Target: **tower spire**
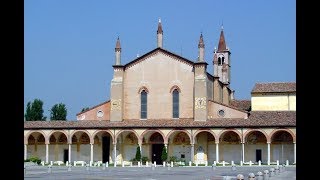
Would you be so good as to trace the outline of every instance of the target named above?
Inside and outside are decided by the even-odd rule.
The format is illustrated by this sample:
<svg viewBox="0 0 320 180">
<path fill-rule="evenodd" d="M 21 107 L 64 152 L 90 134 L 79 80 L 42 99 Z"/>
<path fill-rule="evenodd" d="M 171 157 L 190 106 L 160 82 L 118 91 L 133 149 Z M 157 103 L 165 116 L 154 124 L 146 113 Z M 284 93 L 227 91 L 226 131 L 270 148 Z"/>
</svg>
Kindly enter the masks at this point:
<svg viewBox="0 0 320 180">
<path fill-rule="evenodd" d="M 121 48 L 119 36 L 118 36 L 116 44 L 115 51 L 121 51 Z"/>
<path fill-rule="evenodd" d="M 121 48 L 119 36 L 118 36 L 115 49 L 115 65 L 121 65 Z"/>
<path fill-rule="evenodd" d="M 200 37 L 200 38 L 198 46 L 198 48 L 204 48 L 205 47 L 203 38 L 202 31 Z"/>
<path fill-rule="evenodd" d="M 198 45 L 199 51 L 199 57 L 198 61 L 200 62 L 204 62 L 204 49 L 205 47 L 202 33 L 201 33 Z"/>
<path fill-rule="evenodd" d="M 158 25 L 157 34 L 163 34 L 162 26 L 161 21 L 161 20 L 159 17 Z"/>
<path fill-rule="evenodd" d="M 163 46 L 163 32 L 162 28 L 161 19 L 159 18 L 158 26 L 157 33 L 157 47 L 158 47 L 162 48 Z"/>
<path fill-rule="evenodd" d="M 221 26 L 221 30 L 220 37 L 218 47 L 218 52 L 227 50 L 226 45 L 225 39 L 224 36 L 223 25 Z"/>
</svg>

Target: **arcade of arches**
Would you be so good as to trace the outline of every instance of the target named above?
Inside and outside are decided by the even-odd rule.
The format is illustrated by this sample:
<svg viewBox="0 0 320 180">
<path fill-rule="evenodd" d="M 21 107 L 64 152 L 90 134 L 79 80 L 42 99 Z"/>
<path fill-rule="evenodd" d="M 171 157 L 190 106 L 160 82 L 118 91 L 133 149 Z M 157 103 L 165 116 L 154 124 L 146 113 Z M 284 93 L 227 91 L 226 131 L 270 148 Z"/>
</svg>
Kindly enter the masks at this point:
<svg viewBox="0 0 320 180">
<path fill-rule="evenodd" d="M 174 156 L 187 162 L 191 161 L 200 164 L 226 161 L 230 163 L 232 160 L 236 163 L 249 161 L 256 162 L 260 161 L 264 164 L 269 164 L 278 160 L 283 164 L 287 159 L 291 164 L 296 162 L 296 134 L 295 129 L 274 129 L 270 128 L 250 129 L 241 128 L 229 129 L 170 129 L 108 129 L 104 130 L 92 129 L 75 130 L 71 129 L 61 130 L 25 130 L 24 141 L 24 158 L 26 159 L 32 156 L 40 157 L 44 162 L 57 161 L 71 162 L 76 161 L 95 162 L 99 161 L 113 163 L 121 164 L 122 162 L 127 163 L 135 157 L 137 146 L 140 146 L 142 158 L 144 155 L 152 162 L 156 161 L 158 164 L 162 164 L 161 159 L 162 148 L 167 147 L 168 157 Z"/>
</svg>

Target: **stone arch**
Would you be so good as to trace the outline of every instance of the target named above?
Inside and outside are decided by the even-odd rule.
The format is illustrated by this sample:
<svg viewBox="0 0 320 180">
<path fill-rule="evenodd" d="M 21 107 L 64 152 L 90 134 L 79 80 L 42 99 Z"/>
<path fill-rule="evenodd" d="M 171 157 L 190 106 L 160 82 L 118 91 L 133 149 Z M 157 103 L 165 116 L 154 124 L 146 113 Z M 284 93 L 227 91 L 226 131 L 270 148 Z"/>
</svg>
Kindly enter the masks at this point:
<svg viewBox="0 0 320 180">
<path fill-rule="evenodd" d="M 240 142 L 244 142 L 243 141 L 241 134 L 238 130 L 232 129 L 225 129 L 221 131 L 218 136 L 218 140 L 220 143 L 220 138 L 224 136 L 222 135 L 224 135 L 229 132 L 230 132 L 230 131 L 235 133 L 239 136 Z"/>
<path fill-rule="evenodd" d="M 175 89 L 177 89 L 178 92 L 181 93 L 181 89 L 178 87 L 180 86 L 174 85 L 170 88 L 170 91 L 168 91 L 172 94 Z"/>
<path fill-rule="evenodd" d="M 132 129 L 125 129 L 123 130 L 122 130 L 117 133 L 116 133 L 114 141 L 115 140 L 116 141 L 119 135 L 124 132 L 130 132 L 134 134 L 138 140 L 138 143 L 142 142 L 142 138 L 140 142 L 140 140 L 139 136 L 136 131 L 135 131 Z"/>
<path fill-rule="evenodd" d="M 90 144 L 93 144 L 93 139 L 90 133 L 86 130 L 76 130 L 70 134 L 70 138 L 71 140 L 73 136 L 78 132 L 86 133 L 89 137 L 90 141 Z M 77 137 L 78 141 L 79 141 L 80 138 Z"/>
<path fill-rule="evenodd" d="M 165 135 L 164 134 L 161 130 L 157 129 L 148 129 L 146 130 L 140 135 L 139 139 L 141 139 L 142 140 L 144 136 L 145 134 L 146 136 L 146 134 L 151 132 L 152 133 L 156 132 L 160 133 L 160 136 L 161 134 L 165 144 L 168 143 L 168 142 Z"/>
<path fill-rule="evenodd" d="M 296 141 L 296 136 L 295 135 L 291 130 L 287 129 L 274 129 L 270 134 L 270 142 L 271 142 L 274 135 L 275 134 L 278 132 L 283 131 L 285 131 L 290 134 L 293 140 L 293 143 L 297 142 Z"/>
<path fill-rule="evenodd" d="M 173 134 L 175 133 L 182 132 L 186 133 L 189 138 L 190 142 L 190 143 L 194 143 L 193 142 L 191 135 L 187 130 L 183 129 L 174 129 L 170 131 L 167 135 L 164 140 L 166 139 L 168 143 L 169 139 L 169 137 Z"/>
<path fill-rule="evenodd" d="M 28 132 L 24 137 L 24 143 L 27 144 L 28 144 L 28 140 L 30 135 L 33 133 L 39 133 L 43 135 L 46 141 L 44 142 L 47 142 L 47 138 L 48 139 L 44 132 L 40 130 L 32 130 Z"/>
<path fill-rule="evenodd" d="M 50 140 L 50 137 L 55 133 L 60 133 L 64 134 L 67 138 L 67 144 L 69 141 L 69 137 L 67 132 L 63 130 L 53 130 L 49 132 L 48 135 L 48 140 Z M 56 137 L 57 141 L 60 136 L 59 134 L 59 137 Z"/>
<path fill-rule="evenodd" d="M 94 142 L 94 139 L 97 134 L 101 132 L 105 132 L 109 134 L 112 139 L 112 140 L 114 144 L 114 134 L 109 130 L 97 130 L 94 132 L 93 133 L 91 137 L 92 138 L 91 141 Z"/>
<path fill-rule="evenodd" d="M 147 87 L 145 86 L 143 86 L 139 88 L 138 93 L 138 94 L 142 94 L 141 93 L 144 89 L 146 93 L 149 94 L 149 91 Z"/>
<path fill-rule="evenodd" d="M 206 129 L 200 129 L 198 130 L 194 133 L 192 143 L 196 142 L 195 141 L 194 139 L 199 133 L 203 132 L 207 132 L 211 134 L 212 134 L 215 139 L 215 143 L 216 142 L 219 140 L 217 136 L 212 130 Z"/>
<path fill-rule="evenodd" d="M 268 143 L 269 141 L 270 143 L 271 139 L 265 131 L 260 129 L 251 129 L 249 130 L 248 130 L 244 133 L 243 138 L 244 138 L 243 141 L 245 143 L 249 135 L 253 132 L 257 131 L 263 134 L 265 137 Z"/>
</svg>

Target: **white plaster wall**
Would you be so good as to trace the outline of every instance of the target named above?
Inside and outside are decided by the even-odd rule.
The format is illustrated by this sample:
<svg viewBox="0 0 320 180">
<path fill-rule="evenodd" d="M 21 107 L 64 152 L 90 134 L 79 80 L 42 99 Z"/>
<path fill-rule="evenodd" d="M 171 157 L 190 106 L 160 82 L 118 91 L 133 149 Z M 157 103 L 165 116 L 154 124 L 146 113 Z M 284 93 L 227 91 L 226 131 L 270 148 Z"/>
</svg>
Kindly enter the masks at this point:
<svg viewBox="0 0 320 180">
<path fill-rule="evenodd" d="M 102 144 L 98 145 L 100 144 L 94 144 L 93 147 L 93 160 L 94 162 L 98 161 L 102 161 Z"/>
<path fill-rule="evenodd" d="M 245 144 L 244 148 L 245 152 L 245 159 L 244 157 L 245 162 L 247 162 L 251 160 L 252 162 L 256 162 L 256 151 L 257 149 L 261 149 L 262 155 L 261 154 L 262 158 L 261 156 L 262 159 L 262 163 L 267 163 L 267 157 L 268 153 L 267 144 Z"/>
<path fill-rule="evenodd" d="M 84 161 L 88 163 L 90 162 L 90 151 L 91 149 L 90 144 L 81 144 L 80 147 L 80 152 L 77 152 L 77 160 L 80 161 Z"/>
<path fill-rule="evenodd" d="M 168 159 L 171 156 L 175 156 L 179 159 L 181 158 L 181 154 L 184 154 L 185 156 L 184 161 L 185 159 L 187 163 L 188 162 L 191 160 L 191 153 L 190 155 L 191 149 L 191 145 L 171 145 L 172 147 L 172 152 L 168 155 Z"/>
<path fill-rule="evenodd" d="M 37 151 L 35 151 L 35 145 L 27 145 L 27 158 L 34 157 L 38 157 L 43 161 L 45 161 L 46 156 L 45 155 L 46 151 L 45 153 L 45 145 L 37 145 Z"/>
<path fill-rule="evenodd" d="M 219 144 L 219 161 L 221 161 L 222 163 L 223 160 L 228 162 L 231 163 L 231 161 L 234 161 L 234 163 L 240 163 L 241 159 L 241 144 Z"/>
<path fill-rule="evenodd" d="M 282 144 L 284 145 L 278 144 L 271 144 L 271 162 L 276 162 L 278 159 L 281 164 L 284 163 L 285 163 L 286 160 L 289 160 L 289 163 L 293 163 L 294 161 L 294 145 L 292 144 Z"/>
<path fill-rule="evenodd" d="M 77 149 L 77 145 L 73 144 L 71 146 L 71 162 L 77 161 L 78 160 Z"/>
<path fill-rule="evenodd" d="M 289 109 L 290 108 L 289 110 L 295 111 L 296 109 L 296 94 L 293 94 L 289 95 L 289 107 L 290 105 Z"/>
<path fill-rule="evenodd" d="M 214 163 L 214 162 L 216 159 L 216 145 L 214 144 L 209 143 L 208 146 L 208 163 L 209 165 Z"/>
<path fill-rule="evenodd" d="M 52 161 L 63 161 L 64 149 L 68 149 L 68 145 L 66 144 L 49 144 L 49 162 Z M 45 149 L 45 146 L 44 147 Z"/>
<path fill-rule="evenodd" d="M 150 149 L 150 145 L 146 144 L 142 145 L 142 153 L 141 157 L 145 157 L 144 156 L 148 157 L 149 160 L 151 160 Z"/>
<path fill-rule="evenodd" d="M 129 161 L 134 158 L 135 158 L 137 147 L 137 145 L 129 145 L 125 144 L 127 145 L 123 145 L 123 160 L 125 161 Z"/>
<path fill-rule="evenodd" d="M 251 101 L 252 107 L 252 111 L 271 111 L 290 110 L 294 110 L 296 109 L 295 105 L 296 103 L 295 98 L 296 100 L 296 95 L 280 94 L 273 94 L 275 95 L 267 94 L 252 94 Z M 289 106 L 290 104 L 290 108 L 289 110 Z"/>
</svg>

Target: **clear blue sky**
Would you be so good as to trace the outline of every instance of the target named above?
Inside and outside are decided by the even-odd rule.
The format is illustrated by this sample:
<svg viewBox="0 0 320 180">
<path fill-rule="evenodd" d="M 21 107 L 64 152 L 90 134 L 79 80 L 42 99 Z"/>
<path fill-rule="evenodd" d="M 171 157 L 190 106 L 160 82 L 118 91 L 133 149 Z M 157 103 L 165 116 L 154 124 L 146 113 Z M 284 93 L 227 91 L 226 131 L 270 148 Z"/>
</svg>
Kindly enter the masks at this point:
<svg viewBox="0 0 320 180">
<path fill-rule="evenodd" d="M 137 1 L 107 0 L 97 0 L 93 1 L 81 0 L 24 0 L 24 105 L 38 97 L 44 102 L 45 115 L 49 118 L 51 107 L 57 103 L 65 103 L 68 110 L 67 120 L 76 120 L 76 114 L 84 107 L 92 107 L 110 99 L 110 84 L 113 74 L 112 66 L 115 61 L 114 49 L 117 37 L 120 36 L 122 51 L 122 64 L 125 64 L 136 58 L 137 54 L 142 55 L 156 48 L 156 34 L 158 19 L 161 18 L 164 34 L 163 48 L 195 62 L 198 55 L 198 43 L 201 31 L 203 33 L 205 45 L 205 59 L 208 64 L 208 72 L 212 74 L 213 51 L 219 40 L 220 28 L 223 22 L 224 31 L 227 45 L 231 50 L 232 69 L 231 76 L 231 88 L 235 90 L 235 99 L 250 99 L 250 92 L 256 82 L 291 82 L 296 81 L 296 3 L 292 0 L 282 0 L 254 1 L 250 0 L 232 1 L 213 0 L 201 1 L 163 0 L 159 1 L 141 0 Z"/>
</svg>

